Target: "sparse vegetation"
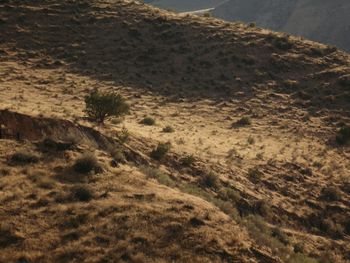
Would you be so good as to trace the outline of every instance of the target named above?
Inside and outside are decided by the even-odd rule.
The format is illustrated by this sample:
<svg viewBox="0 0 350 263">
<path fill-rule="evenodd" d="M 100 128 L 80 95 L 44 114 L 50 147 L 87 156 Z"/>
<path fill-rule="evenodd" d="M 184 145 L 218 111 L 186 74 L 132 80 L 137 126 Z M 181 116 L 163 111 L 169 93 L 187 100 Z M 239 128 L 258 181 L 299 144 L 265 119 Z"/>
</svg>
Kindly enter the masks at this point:
<svg viewBox="0 0 350 263">
<path fill-rule="evenodd" d="M 168 175 L 156 168 L 155 168 L 148 166 L 141 166 L 140 168 L 141 172 L 145 174 L 148 177 L 146 178 L 151 178 L 155 179 L 161 184 L 163 184 L 169 187 L 175 187 L 176 185 L 175 181 L 171 179 Z"/>
<path fill-rule="evenodd" d="M 150 155 L 153 159 L 158 160 L 162 160 L 169 151 L 171 147 L 171 145 L 168 141 L 167 143 L 159 143 L 155 149 L 153 150 L 152 151 Z"/>
<path fill-rule="evenodd" d="M 93 89 L 85 98 L 85 105 L 86 103 L 85 113 L 91 118 L 101 123 L 103 123 L 106 118 L 113 116 L 121 116 L 129 112 L 129 106 L 121 95 L 111 92 L 101 92 L 97 89 Z"/>
</svg>

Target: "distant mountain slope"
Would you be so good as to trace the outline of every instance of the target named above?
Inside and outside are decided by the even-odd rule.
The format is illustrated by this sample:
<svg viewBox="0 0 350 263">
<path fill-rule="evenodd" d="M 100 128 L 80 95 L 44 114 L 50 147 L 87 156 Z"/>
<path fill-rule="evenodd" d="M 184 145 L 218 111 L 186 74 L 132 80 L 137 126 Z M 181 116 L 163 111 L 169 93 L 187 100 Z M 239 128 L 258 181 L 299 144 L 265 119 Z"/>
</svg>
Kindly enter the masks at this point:
<svg viewBox="0 0 350 263">
<path fill-rule="evenodd" d="M 346 0 L 336 0 L 332 1 L 322 0 L 291 0 L 287 1 L 281 0 L 267 0 L 263 1 L 259 0 L 231 0 L 215 8 L 213 12 L 214 16 L 225 20 L 232 21 L 237 20 L 245 22 L 256 22 L 258 26 L 265 27 L 274 30 L 286 32 L 291 34 L 298 35 L 317 41 L 328 44 L 335 45 L 343 50 L 350 51 L 350 2 Z"/>
<path fill-rule="evenodd" d="M 188 11 L 192 11 L 210 8 L 215 7 L 224 2 L 226 1 L 222 0 L 190 0 L 192 1 L 186 0 L 146 0 L 145 3 L 150 3 L 153 5 L 161 8 L 174 10 L 182 12 Z"/>
</svg>

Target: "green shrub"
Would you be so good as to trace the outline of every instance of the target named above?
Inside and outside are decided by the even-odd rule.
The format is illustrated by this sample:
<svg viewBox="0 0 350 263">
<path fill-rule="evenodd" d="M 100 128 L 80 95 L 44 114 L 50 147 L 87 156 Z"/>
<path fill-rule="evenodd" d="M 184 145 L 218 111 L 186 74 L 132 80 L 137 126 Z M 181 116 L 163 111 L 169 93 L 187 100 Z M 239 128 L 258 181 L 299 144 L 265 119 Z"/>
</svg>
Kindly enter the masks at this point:
<svg viewBox="0 0 350 263">
<path fill-rule="evenodd" d="M 98 172 L 101 170 L 101 166 L 100 166 L 96 157 L 91 153 L 84 153 L 86 154 L 82 154 L 75 162 L 73 166 L 74 170 L 79 173 L 86 174 L 90 173 L 91 172 Z"/>
<path fill-rule="evenodd" d="M 112 116 L 121 116 L 129 112 L 129 106 L 121 95 L 111 92 L 106 93 L 100 92 L 96 89 L 94 89 L 85 97 L 85 101 L 86 105 L 85 113 L 91 118 L 101 123 L 103 123 L 106 118 Z"/>
<path fill-rule="evenodd" d="M 170 133 L 174 132 L 174 128 L 168 125 L 169 126 L 164 127 L 162 131 L 165 133 Z"/>
<path fill-rule="evenodd" d="M 22 164 L 37 163 L 39 160 L 39 156 L 36 154 L 32 152 L 28 151 L 19 151 L 15 153 L 11 156 L 11 161 L 15 163 Z"/>
<path fill-rule="evenodd" d="M 170 149 L 171 148 L 171 144 L 168 142 L 166 143 L 159 143 L 157 147 L 152 151 L 150 155 L 153 159 L 158 160 L 159 160 L 163 159 Z"/>
<path fill-rule="evenodd" d="M 337 136 L 336 137 L 336 142 L 341 145 L 344 145 L 349 143 L 350 141 L 350 126 L 343 126 L 338 132 Z"/>
<path fill-rule="evenodd" d="M 156 123 L 154 119 L 150 117 L 146 117 L 139 122 L 144 125 L 151 126 L 155 125 L 155 123 Z"/>
</svg>

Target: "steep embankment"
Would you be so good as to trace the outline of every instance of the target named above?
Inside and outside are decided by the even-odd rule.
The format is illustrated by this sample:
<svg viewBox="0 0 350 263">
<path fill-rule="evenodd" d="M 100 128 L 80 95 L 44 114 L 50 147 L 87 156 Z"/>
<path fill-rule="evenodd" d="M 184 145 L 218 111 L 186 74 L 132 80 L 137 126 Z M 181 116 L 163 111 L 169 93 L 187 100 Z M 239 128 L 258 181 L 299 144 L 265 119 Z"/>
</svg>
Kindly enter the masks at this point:
<svg viewBox="0 0 350 263">
<path fill-rule="evenodd" d="M 252 0 L 245 1 L 237 0 L 231 0 L 219 6 L 212 12 L 214 16 L 229 21 L 234 21 L 255 22 L 258 26 L 271 29 L 277 31 L 286 32 L 295 35 L 301 36 L 316 41 L 327 44 L 334 45 L 346 51 L 350 51 L 350 21 L 349 17 L 350 9 L 350 5 L 349 1 L 343 0 L 330 1 L 324 0 L 308 0 L 272 1 L 268 0 L 264 1 Z"/>
</svg>

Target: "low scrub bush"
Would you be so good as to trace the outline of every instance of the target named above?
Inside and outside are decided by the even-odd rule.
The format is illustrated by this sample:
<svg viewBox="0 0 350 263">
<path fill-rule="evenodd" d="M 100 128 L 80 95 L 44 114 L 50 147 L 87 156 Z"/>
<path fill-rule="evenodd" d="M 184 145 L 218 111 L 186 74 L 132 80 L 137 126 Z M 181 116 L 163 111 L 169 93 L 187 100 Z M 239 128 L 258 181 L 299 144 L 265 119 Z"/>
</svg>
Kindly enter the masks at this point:
<svg viewBox="0 0 350 263">
<path fill-rule="evenodd" d="M 247 126 L 251 125 L 252 122 L 250 117 L 246 116 L 243 117 L 237 121 L 235 122 L 233 126 Z"/>
<path fill-rule="evenodd" d="M 83 174 L 87 174 L 93 172 L 95 172 L 96 173 L 101 171 L 101 167 L 96 157 L 91 153 L 86 153 L 82 155 L 75 161 L 75 162 L 73 166 L 74 170 L 79 173 Z"/>
<path fill-rule="evenodd" d="M 174 132 L 174 128 L 173 127 L 168 125 L 169 126 L 164 127 L 162 131 L 165 133 L 170 133 Z"/>
<path fill-rule="evenodd" d="M 168 141 L 167 143 L 159 143 L 157 147 L 150 153 L 151 157 L 156 160 L 162 160 L 169 151 L 171 147 L 171 145 Z"/>
<path fill-rule="evenodd" d="M 71 193 L 72 199 L 77 201 L 86 202 L 87 202 L 93 199 L 94 195 L 92 191 L 89 187 L 85 186 L 79 186 L 72 188 Z"/>
<path fill-rule="evenodd" d="M 20 164 L 24 164 L 37 163 L 39 160 L 39 156 L 35 153 L 28 151 L 19 151 L 15 153 L 11 156 L 11 161 L 14 163 Z"/>
<path fill-rule="evenodd" d="M 336 138 L 336 142 L 340 145 L 344 145 L 350 143 L 350 126 L 343 126 L 338 132 Z"/>
<path fill-rule="evenodd" d="M 202 177 L 200 181 L 201 185 L 204 185 L 202 186 L 207 187 L 217 189 L 219 186 L 219 181 L 218 177 L 214 172 L 210 171 L 209 173 L 205 173 Z"/>
<path fill-rule="evenodd" d="M 188 155 L 182 158 L 181 159 L 180 161 L 182 165 L 187 166 L 191 166 L 195 161 L 195 157 L 192 155 Z"/>
<path fill-rule="evenodd" d="M 154 119 L 150 117 L 146 117 L 139 122 L 144 125 L 151 126 L 155 125 L 155 123 L 156 123 Z"/>
</svg>

